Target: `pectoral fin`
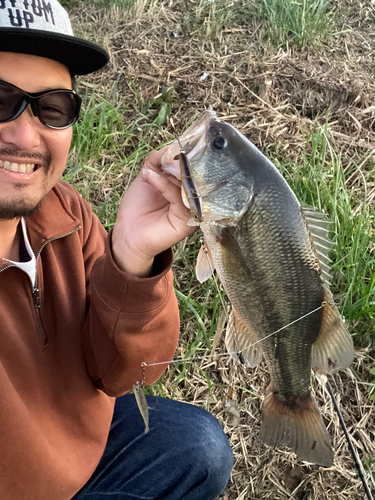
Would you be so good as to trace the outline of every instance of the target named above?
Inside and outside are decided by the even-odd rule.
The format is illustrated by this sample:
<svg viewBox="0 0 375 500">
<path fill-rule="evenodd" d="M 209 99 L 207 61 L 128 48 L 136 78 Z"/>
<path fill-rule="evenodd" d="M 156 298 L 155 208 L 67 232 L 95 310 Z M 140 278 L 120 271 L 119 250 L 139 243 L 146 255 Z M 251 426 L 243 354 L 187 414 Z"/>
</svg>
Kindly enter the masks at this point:
<svg viewBox="0 0 375 500">
<path fill-rule="evenodd" d="M 198 254 L 196 266 L 196 277 L 201 284 L 211 277 L 214 271 L 214 265 L 212 257 L 209 249 L 204 245 L 202 245 Z"/>
<path fill-rule="evenodd" d="M 233 309 L 229 318 L 225 341 L 226 347 L 232 358 L 249 367 L 256 367 L 262 358 L 262 348 L 255 333 L 250 326 L 245 324 L 237 313 Z"/>
<path fill-rule="evenodd" d="M 349 334 L 344 324 L 341 316 L 337 308 L 334 304 L 332 295 L 330 291 L 326 289 L 325 296 L 325 304 L 323 310 L 321 329 L 317 339 L 312 345 L 311 358 L 313 370 L 328 374 L 347 368 L 352 363 L 354 356 L 354 350 L 352 338 Z"/>
<path fill-rule="evenodd" d="M 199 227 L 198 221 L 197 223 L 193 218 L 190 218 L 187 223 L 188 226 L 195 227 Z"/>
</svg>

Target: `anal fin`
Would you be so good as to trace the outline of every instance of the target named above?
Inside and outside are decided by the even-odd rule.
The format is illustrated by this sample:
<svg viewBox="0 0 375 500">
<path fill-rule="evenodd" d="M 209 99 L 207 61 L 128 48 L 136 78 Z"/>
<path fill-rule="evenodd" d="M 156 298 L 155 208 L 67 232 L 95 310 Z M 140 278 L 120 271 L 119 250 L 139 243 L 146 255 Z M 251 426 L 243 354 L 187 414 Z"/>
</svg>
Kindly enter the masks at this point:
<svg viewBox="0 0 375 500">
<path fill-rule="evenodd" d="M 331 293 L 326 287 L 325 294 L 325 304 L 323 310 L 321 330 L 317 339 L 312 345 L 311 357 L 312 367 L 315 370 L 327 374 L 347 368 L 352 363 L 354 356 L 354 350 L 352 338 L 348 332 L 337 308 L 333 302 L 333 298 Z"/>
<path fill-rule="evenodd" d="M 225 341 L 226 347 L 232 358 L 239 362 L 249 367 L 256 367 L 262 358 L 262 348 L 256 335 L 249 325 L 245 324 L 233 308 L 229 318 L 227 327 Z"/>
</svg>

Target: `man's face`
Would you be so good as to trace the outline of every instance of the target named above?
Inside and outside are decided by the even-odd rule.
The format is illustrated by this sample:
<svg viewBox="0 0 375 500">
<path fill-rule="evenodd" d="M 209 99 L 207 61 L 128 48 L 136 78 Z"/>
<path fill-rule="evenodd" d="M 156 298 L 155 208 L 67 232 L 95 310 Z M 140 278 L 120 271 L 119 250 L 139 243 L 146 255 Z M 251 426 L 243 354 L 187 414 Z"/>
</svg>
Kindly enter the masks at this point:
<svg viewBox="0 0 375 500">
<path fill-rule="evenodd" d="M 70 146 L 72 135 L 72 127 L 60 130 L 51 129 L 42 124 L 33 114 L 29 104 L 22 114 L 16 120 L 6 123 L 0 123 L 0 219 L 11 219 L 29 215 L 56 183 L 64 170 Z M 0 79 L 14 85 L 27 92 L 37 92 L 54 89 L 71 89 L 71 78 L 68 69 L 63 65 L 50 59 L 23 54 L 0 52 Z"/>
</svg>

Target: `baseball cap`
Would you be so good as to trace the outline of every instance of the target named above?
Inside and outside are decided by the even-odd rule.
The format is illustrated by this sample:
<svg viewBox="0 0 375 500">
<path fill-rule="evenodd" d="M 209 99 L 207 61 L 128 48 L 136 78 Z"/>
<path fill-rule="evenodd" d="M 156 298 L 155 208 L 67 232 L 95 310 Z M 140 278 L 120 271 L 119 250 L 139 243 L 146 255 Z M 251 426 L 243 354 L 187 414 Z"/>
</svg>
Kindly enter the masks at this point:
<svg viewBox="0 0 375 500">
<path fill-rule="evenodd" d="M 57 0 L 1 0 L 0 7 L 0 51 L 23 53 L 46 57 L 57 61 L 67 66 L 72 75 L 84 75 L 95 71 L 106 65 L 109 59 L 109 55 L 103 48 L 96 44 L 74 36 L 69 17 L 67 12 Z"/>
</svg>

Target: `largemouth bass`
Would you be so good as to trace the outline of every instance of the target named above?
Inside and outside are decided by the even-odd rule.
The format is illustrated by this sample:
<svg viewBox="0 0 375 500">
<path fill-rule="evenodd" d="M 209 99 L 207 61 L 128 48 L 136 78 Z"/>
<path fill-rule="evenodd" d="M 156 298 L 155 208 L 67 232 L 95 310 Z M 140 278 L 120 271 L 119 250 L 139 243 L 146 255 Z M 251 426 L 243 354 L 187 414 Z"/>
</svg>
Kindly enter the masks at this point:
<svg viewBox="0 0 375 500">
<path fill-rule="evenodd" d="M 215 268 L 233 308 L 228 323 L 226 335 L 226 347 L 233 357 L 248 366 L 256 366 L 264 354 L 271 377 L 271 382 L 262 406 L 263 419 L 260 434 L 261 440 L 271 446 L 288 445 L 303 460 L 329 467 L 333 462 L 333 454 L 328 434 L 311 391 L 311 368 L 329 374 L 349 366 L 354 357 L 353 342 L 333 301 L 329 286 L 329 252 L 331 245 L 328 235 L 329 226 L 324 215 L 311 209 L 302 208 L 293 192 L 276 168 L 259 150 L 230 124 L 218 121 L 214 113 L 205 110 L 180 138 L 202 203 L 202 221 L 199 225 L 204 234 L 205 248 L 198 254 L 197 275 L 201 282 L 207 279 Z M 179 146 L 174 142 L 162 158 L 163 170 L 179 178 Z"/>
</svg>

